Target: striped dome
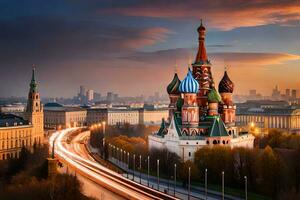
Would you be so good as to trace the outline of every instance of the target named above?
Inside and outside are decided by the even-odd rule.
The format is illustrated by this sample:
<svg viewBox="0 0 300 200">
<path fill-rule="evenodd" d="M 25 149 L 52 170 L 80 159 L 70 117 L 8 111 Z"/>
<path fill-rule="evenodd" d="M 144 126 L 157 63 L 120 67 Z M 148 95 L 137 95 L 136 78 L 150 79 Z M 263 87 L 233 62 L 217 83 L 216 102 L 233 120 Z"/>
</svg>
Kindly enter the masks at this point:
<svg viewBox="0 0 300 200">
<path fill-rule="evenodd" d="M 199 84 L 194 78 L 192 75 L 192 73 L 190 69 L 188 69 L 188 71 L 187 75 L 184 80 L 180 83 L 179 90 L 182 93 L 198 93 L 199 88 Z"/>
</svg>

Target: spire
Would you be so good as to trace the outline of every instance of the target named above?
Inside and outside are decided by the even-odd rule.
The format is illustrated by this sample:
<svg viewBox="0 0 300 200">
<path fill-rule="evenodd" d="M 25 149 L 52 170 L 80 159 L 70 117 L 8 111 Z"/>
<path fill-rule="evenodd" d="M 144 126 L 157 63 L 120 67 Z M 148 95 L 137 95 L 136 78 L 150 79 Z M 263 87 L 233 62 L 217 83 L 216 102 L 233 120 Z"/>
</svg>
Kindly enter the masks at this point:
<svg viewBox="0 0 300 200">
<path fill-rule="evenodd" d="M 202 23 L 202 19 L 201 18 L 201 23 L 197 30 L 199 35 L 198 39 L 199 41 L 198 52 L 196 58 L 195 63 L 199 63 L 201 64 L 208 63 L 208 60 L 206 52 L 205 44 L 204 39 L 205 41 L 205 30 L 206 30 Z"/>
<path fill-rule="evenodd" d="M 37 84 L 35 78 L 35 65 L 33 65 L 32 72 L 32 76 L 30 84 L 30 92 L 37 92 Z"/>
</svg>

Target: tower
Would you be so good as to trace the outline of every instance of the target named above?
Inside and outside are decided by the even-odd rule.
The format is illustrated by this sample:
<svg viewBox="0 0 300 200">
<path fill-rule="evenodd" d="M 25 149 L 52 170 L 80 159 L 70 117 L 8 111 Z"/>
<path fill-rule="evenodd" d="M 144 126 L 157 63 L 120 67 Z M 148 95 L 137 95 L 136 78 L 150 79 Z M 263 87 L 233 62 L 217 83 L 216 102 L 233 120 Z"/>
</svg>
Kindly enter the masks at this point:
<svg viewBox="0 0 300 200">
<path fill-rule="evenodd" d="M 172 119 L 174 113 L 177 109 L 177 105 L 176 105 L 178 98 L 179 100 L 180 95 L 179 86 L 181 82 L 178 77 L 177 73 L 175 73 L 173 79 L 167 87 L 167 91 L 169 95 L 170 102 L 169 107 L 169 119 Z"/>
<path fill-rule="evenodd" d="M 228 75 L 226 70 L 225 69 L 224 75 L 219 84 L 218 90 L 222 98 L 222 104 L 219 105 L 220 112 L 222 119 L 227 126 L 233 126 L 235 122 L 235 115 L 236 107 L 233 102 L 232 97 L 233 92 L 234 88 L 234 84 L 230 79 Z"/>
<path fill-rule="evenodd" d="M 199 85 L 197 81 L 193 78 L 192 73 L 190 69 L 188 69 L 188 71 L 187 75 L 183 81 L 181 83 L 179 87 L 179 91 L 184 94 L 183 95 L 183 100 L 184 100 L 182 108 L 182 125 L 183 131 L 181 131 L 187 135 L 194 135 L 198 134 L 197 126 L 199 125 L 199 109 L 197 101 L 197 93 L 199 89 Z"/>
<path fill-rule="evenodd" d="M 199 35 L 198 42 L 199 40 L 198 50 L 195 61 L 192 65 L 193 67 L 193 74 L 194 78 L 198 81 L 199 85 L 199 92 L 197 96 L 197 100 L 200 108 L 200 116 L 202 116 L 206 111 L 207 101 L 207 97 L 208 93 L 211 88 L 212 83 L 211 64 L 207 56 L 205 44 L 205 38 L 206 30 L 202 23 L 201 19 L 201 23 L 197 30 Z"/>
<path fill-rule="evenodd" d="M 25 114 L 25 118 L 32 124 L 33 128 L 32 134 L 31 137 L 31 143 L 35 144 L 39 144 L 42 142 L 43 138 L 44 131 L 43 106 L 41 105 L 40 96 L 37 89 L 37 83 L 35 77 L 35 68 L 33 68 L 32 71 L 32 76 L 30 84 L 30 88 L 29 90 L 27 106 Z"/>
</svg>

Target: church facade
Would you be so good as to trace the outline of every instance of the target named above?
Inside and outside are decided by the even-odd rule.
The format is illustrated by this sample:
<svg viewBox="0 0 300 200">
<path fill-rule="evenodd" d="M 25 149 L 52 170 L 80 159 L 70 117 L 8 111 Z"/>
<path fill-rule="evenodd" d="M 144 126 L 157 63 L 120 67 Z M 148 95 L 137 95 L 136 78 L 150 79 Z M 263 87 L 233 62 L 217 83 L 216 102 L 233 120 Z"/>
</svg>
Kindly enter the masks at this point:
<svg viewBox="0 0 300 200">
<path fill-rule="evenodd" d="M 22 147 L 32 150 L 34 145 L 38 145 L 42 143 L 44 138 L 43 107 L 40 100 L 40 95 L 37 89 L 37 83 L 35 77 L 35 69 L 32 70 L 32 75 L 28 97 L 27 107 L 24 114 L 24 118 L 11 114 L 0 114 L 0 160 L 3 160 L 13 158 L 19 158 Z"/>
<path fill-rule="evenodd" d="M 205 36 L 206 30 L 201 21 L 201 26 L 197 29 L 199 36 L 199 46 L 195 61 L 188 69 L 186 77 L 181 81 L 175 72 L 172 82 L 167 87 L 167 91 L 170 99 L 169 110 L 169 117 L 167 121 L 163 119 L 159 131 L 148 136 L 149 149 L 156 148 L 160 149 L 165 148 L 177 154 L 185 161 L 194 159 L 194 153 L 200 148 L 205 146 L 224 145 L 232 147 L 240 146 L 241 147 L 248 147 L 252 148 L 254 144 L 254 136 L 246 132 L 240 132 L 235 123 L 235 119 L 236 107 L 232 100 L 232 96 L 234 88 L 234 84 L 230 79 L 226 71 L 216 90 L 211 70 L 212 65 L 207 56 L 205 44 Z"/>
</svg>

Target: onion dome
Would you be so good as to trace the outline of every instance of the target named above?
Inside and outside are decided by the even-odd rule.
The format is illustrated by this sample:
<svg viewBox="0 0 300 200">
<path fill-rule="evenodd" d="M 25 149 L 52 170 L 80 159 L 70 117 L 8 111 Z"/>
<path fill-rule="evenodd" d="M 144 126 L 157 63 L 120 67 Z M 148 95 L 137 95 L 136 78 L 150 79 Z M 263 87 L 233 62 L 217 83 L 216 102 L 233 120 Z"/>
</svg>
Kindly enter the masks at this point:
<svg viewBox="0 0 300 200">
<path fill-rule="evenodd" d="M 189 67 L 187 75 L 184 80 L 180 83 L 179 90 L 182 93 L 198 93 L 199 87 L 199 83 L 194 78 L 190 69 Z"/>
<path fill-rule="evenodd" d="M 219 84 L 219 85 L 218 89 L 219 93 L 233 93 L 234 85 L 234 83 L 232 82 L 227 74 L 227 71 L 225 71 L 224 75 Z"/>
<path fill-rule="evenodd" d="M 213 87 L 208 94 L 208 102 L 211 103 L 218 103 L 222 102 L 222 99 L 220 95 L 216 90 L 214 87 Z"/>
<path fill-rule="evenodd" d="M 179 90 L 179 86 L 181 82 L 178 77 L 177 73 L 175 73 L 173 79 L 167 87 L 167 90 L 168 94 L 180 94 Z"/>
</svg>

